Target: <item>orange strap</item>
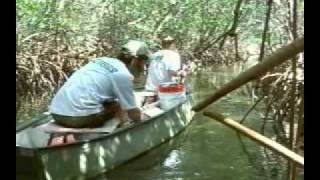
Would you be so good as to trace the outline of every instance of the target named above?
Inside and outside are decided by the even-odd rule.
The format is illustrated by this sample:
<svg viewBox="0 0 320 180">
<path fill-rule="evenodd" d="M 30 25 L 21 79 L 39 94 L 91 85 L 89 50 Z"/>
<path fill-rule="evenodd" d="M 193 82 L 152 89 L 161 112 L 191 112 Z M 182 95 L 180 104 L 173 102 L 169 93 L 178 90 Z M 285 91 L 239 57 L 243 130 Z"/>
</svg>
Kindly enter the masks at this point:
<svg viewBox="0 0 320 180">
<path fill-rule="evenodd" d="M 160 85 L 159 90 L 159 92 L 164 93 L 172 93 L 179 92 L 183 92 L 185 88 L 184 85 L 180 84 L 177 84 L 179 85 L 168 87 L 161 87 Z"/>
</svg>

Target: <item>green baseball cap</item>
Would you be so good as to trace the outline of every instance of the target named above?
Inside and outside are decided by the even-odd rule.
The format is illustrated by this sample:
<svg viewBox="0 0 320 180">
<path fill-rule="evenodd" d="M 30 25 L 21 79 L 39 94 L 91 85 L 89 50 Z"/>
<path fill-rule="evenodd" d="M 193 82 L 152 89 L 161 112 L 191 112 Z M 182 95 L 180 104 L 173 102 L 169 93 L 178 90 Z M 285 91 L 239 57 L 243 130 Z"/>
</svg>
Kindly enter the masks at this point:
<svg viewBox="0 0 320 180">
<path fill-rule="evenodd" d="M 124 44 L 121 48 L 122 52 L 124 52 L 126 54 L 136 57 L 140 56 L 144 56 L 148 57 L 149 60 L 150 58 L 151 52 L 150 52 L 148 47 L 147 47 L 146 43 L 145 43 L 141 41 L 134 40 L 130 40 L 128 43 Z"/>
</svg>

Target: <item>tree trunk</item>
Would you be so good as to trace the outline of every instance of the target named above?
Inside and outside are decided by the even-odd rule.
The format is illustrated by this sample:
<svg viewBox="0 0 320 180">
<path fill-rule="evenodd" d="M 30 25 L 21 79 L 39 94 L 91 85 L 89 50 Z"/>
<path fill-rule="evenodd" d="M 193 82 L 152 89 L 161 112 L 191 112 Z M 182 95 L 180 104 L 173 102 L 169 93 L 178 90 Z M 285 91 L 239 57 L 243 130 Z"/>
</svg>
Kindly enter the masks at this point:
<svg viewBox="0 0 320 180">
<path fill-rule="evenodd" d="M 224 45 L 224 44 L 226 40 L 227 36 L 232 36 L 232 37 L 234 36 L 236 32 L 236 28 L 238 27 L 240 17 L 240 13 L 241 5 L 243 1 L 244 0 L 238 0 L 238 1 L 234 10 L 234 14 L 233 23 L 231 27 L 224 37 L 223 38 L 221 42 L 220 43 L 219 49 L 221 50 Z"/>
<path fill-rule="evenodd" d="M 273 0 L 268 0 L 267 4 L 268 8 L 266 14 L 265 24 L 263 32 L 262 39 L 258 61 L 261 62 L 264 56 L 265 52 L 265 42 L 267 38 L 268 28 L 269 30 L 269 24 L 271 13 Z"/>
<path fill-rule="evenodd" d="M 292 80 L 292 84 L 290 98 L 290 109 L 291 109 L 289 118 L 290 122 L 290 126 L 289 133 L 290 137 L 289 138 L 290 148 L 291 150 L 295 150 L 295 146 L 296 144 L 294 140 L 295 134 L 294 130 L 295 118 L 296 93 L 296 89 L 297 79 L 296 80 L 297 74 L 297 62 L 298 56 L 296 56 L 292 58 L 292 73 L 293 75 Z M 295 0 L 288 0 L 292 2 L 291 3 L 289 2 L 290 5 L 289 10 L 290 10 L 292 6 L 292 16 L 289 21 L 292 21 L 291 26 L 293 27 L 290 27 L 293 39 L 297 39 L 297 1 Z M 295 180 L 296 176 L 296 167 L 294 163 L 290 163 L 289 170 L 290 176 L 289 180 Z"/>
</svg>

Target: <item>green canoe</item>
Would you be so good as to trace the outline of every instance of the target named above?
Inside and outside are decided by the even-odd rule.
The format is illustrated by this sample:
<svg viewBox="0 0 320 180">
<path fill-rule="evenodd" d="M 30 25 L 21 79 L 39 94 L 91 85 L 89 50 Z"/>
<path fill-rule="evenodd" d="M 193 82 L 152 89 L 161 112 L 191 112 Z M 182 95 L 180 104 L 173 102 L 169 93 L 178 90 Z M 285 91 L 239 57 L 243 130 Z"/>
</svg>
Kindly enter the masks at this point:
<svg viewBox="0 0 320 180">
<path fill-rule="evenodd" d="M 139 123 L 116 129 L 112 133 L 106 134 L 100 133 L 93 138 L 88 134 L 88 138 L 80 140 L 74 143 L 58 146 L 49 147 L 45 145 L 49 137 L 49 133 L 38 130 L 39 124 L 43 124 L 49 121 L 51 117 L 48 115 L 41 120 L 40 123 L 31 123 L 16 131 L 16 172 L 17 178 L 28 177 L 28 179 L 41 179 L 56 180 L 75 179 L 79 180 L 94 177 L 111 169 L 133 158 L 138 156 L 168 140 L 173 137 L 185 128 L 191 121 L 194 114 L 191 109 L 193 103 L 192 96 L 188 94 L 187 100 L 180 104 L 153 117 Z"/>
</svg>

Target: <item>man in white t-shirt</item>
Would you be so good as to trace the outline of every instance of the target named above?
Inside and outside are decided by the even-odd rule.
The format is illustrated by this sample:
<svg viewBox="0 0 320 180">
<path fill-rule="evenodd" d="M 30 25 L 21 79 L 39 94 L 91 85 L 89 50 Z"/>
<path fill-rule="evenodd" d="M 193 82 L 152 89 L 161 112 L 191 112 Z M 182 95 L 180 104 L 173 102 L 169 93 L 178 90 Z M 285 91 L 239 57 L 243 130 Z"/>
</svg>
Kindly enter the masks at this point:
<svg viewBox="0 0 320 180">
<path fill-rule="evenodd" d="M 76 128 L 95 127 L 102 125 L 107 120 L 112 118 L 120 111 L 126 111 L 130 119 L 131 119 L 135 122 L 141 121 L 141 111 L 137 106 L 133 92 L 133 83 L 134 77 L 130 71 L 135 72 L 143 71 L 145 62 L 149 57 L 149 50 L 145 43 L 132 40 L 123 46 L 117 58 L 113 58 L 103 57 L 94 59 L 71 75 L 71 76 L 58 91 L 55 95 L 49 107 L 49 109 L 56 123 L 68 127 Z"/>
<path fill-rule="evenodd" d="M 181 70 L 181 58 L 176 48 L 176 44 L 175 40 L 171 37 L 167 37 L 163 39 L 162 44 L 162 50 L 160 50 L 155 53 L 151 56 L 151 62 L 148 69 L 148 74 L 145 86 L 145 90 L 147 91 L 151 91 L 157 93 L 160 83 L 171 82 L 173 82 L 175 77 L 182 78 L 186 76 L 186 72 L 183 70 Z M 148 97 L 146 101 L 147 101 L 147 103 L 153 102 L 157 100 L 157 96 L 152 96 L 154 97 Z"/>
</svg>

